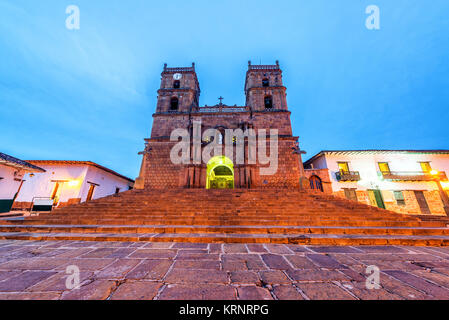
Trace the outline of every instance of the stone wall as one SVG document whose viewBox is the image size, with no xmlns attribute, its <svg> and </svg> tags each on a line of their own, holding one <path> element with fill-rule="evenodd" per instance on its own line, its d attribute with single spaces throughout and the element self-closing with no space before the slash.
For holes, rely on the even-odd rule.
<svg viewBox="0 0 449 320">
<path fill-rule="evenodd" d="M 385 209 L 404 214 L 412 214 L 419 215 L 424 214 L 421 210 L 415 195 L 414 191 L 406 190 L 401 192 L 404 194 L 405 205 L 398 204 L 396 200 L 392 201 L 386 201 L 386 197 L 384 196 Z M 425 191 L 423 192 L 432 215 L 445 215 L 442 201 L 440 195 L 438 191 L 432 190 L 434 191 Z M 369 205 L 373 205 L 370 201 L 368 191 L 364 190 L 356 190 L 357 197 L 357 201 L 365 203 Z M 345 195 L 344 190 L 341 190 L 333 193 L 333 194 L 341 198 L 346 198 Z"/>
<path fill-rule="evenodd" d="M 169 137 L 174 129 L 187 129 L 192 121 L 201 121 L 202 132 L 210 128 L 221 128 L 234 129 L 239 128 L 241 123 L 245 122 L 252 123 L 254 130 L 262 129 L 266 129 L 268 135 L 270 129 L 277 129 L 280 136 L 291 136 L 292 132 L 290 118 L 290 112 L 286 111 L 280 111 L 276 112 L 259 112 L 253 113 L 252 118 L 250 112 L 220 113 L 214 113 L 188 114 L 176 113 L 167 115 L 165 114 L 155 114 L 153 117 L 153 124 L 151 138 Z"/>
<path fill-rule="evenodd" d="M 173 164 L 170 158 L 170 153 L 173 147 L 177 142 L 160 141 L 149 139 L 148 146 L 152 149 L 146 156 L 144 171 L 144 189 L 166 189 L 182 187 L 205 188 L 207 176 L 207 163 L 193 164 L 192 159 L 189 164 Z M 292 152 L 292 148 L 295 144 L 296 138 L 293 137 L 289 138 L 281 138 L 278 142 L 278 166 L 276 172 L 271 175 L 260 175 L 260 168 L 269 167 L 269 164 L 264 165 L 260 164 L 258 158 L 256 164 L 248 164 L 248 147 L 245 148 L 245 163 L 234 165 L 234 184 L 236 188 L 297 188 L 299 185 L 299 162 L 298 155 Z M 234 148 L 233 157 L 231 160 L 236 164 L 236 153 Z M 223 147 L 222 155 L 225 155 Z"/>
<path fill-rule="evenodd" d="M 323 188 L 323 192 L 331 194 L 332 192 L 332 187 L 329 175 L 329 171 L 326 169 L 305 169 L 304 172 L 306 177 L 309 179 L 313 176 L 316 176 L 320 178 L 322 183 Z"/>
<path fill-rule="evenodd" d="M 180 186 L 180 180 L 183 166 L 173 164 L 170 160 L 170 152 L 172 148 L 177 142 L 160 142 L 154 141 L 147 143 L 152 150 L 147 154 L 145 155 L 146 159 L 144 173 L 145 184 L 144 185 L 146 189 L 165 189 L 176 188 Z"/>
</svg>

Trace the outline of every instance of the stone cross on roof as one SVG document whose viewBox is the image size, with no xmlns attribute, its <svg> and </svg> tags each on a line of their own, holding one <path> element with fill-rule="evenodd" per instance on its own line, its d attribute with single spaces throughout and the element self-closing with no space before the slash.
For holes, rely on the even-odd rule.
<svg viewBox="0 0 449 320">
<path fill-rule="evenodd" d="M 221 96 L 218 98 L 220 101 L 219 105 L 223 105 L 222 100 L 225 99 Z"/>
</svg>

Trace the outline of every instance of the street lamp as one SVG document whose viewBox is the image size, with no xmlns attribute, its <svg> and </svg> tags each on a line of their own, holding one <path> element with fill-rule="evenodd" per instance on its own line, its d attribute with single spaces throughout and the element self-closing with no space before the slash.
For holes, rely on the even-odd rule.
<svg viewBox="0 0 449 320">
<path fill-rule="evenodd" d="M 443 189 L 441 182 L 440 172 L 439 172 L 436 170 L 431 170 L 430 173 L 432 175 L 433 179 L 436 183 L 438 187 L 443 203 L 443 207 L 445 212 L 448 217 L 449 215 L 449 198 L 445 191 Z"/>
</svg>

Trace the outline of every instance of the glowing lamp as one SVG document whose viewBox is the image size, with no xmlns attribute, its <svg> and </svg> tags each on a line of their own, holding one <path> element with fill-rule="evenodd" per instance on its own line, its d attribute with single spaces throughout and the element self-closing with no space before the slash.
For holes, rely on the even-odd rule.
<svg viewBox="0 0 449 320">
<path fill-rule="evenodd" d="M 74 187 L 78 186 L 79 182 L 78 180 L 70 180 L 68 183 L 68 184 L 70 187 Z"/>
<path fill-rule="evenodd" d="M 430 171 L 430 174 L 433 175 L 437 175 L 440 173 L 438 171 L 433 169 L 433 170 Z"/>
</svg>

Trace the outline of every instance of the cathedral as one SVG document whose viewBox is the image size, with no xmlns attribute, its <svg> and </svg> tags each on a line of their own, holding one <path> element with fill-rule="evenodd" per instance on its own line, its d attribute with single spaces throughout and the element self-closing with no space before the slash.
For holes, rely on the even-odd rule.
<svg viewBox="0 0 449 320">
<path fill-rule="evenodd" d="M 281 69 L 278 62 L 273 65 L 253 65 L 249 61 L 244 90 L 246 97 L 245 106 L 227 105 L 221 101 L 215 106 L 199 106 L 200 88 L 194 64 L 190 67 L 176 68 L 163 67 L 151 135 L 146 140 L 139 177 L 135 180 L 134 189 L 54 210 L 49 214 L 6 220 L 0 238 L 22 240 L 46 240 L 217 243 L 273 243 L 319 245 L 379 245 L 438 246 L 449 245 L 447 233 L 449 207 L 446 193 L 449 150 L 326 150 L 312 157 L 303 164 L 298 139 L 292 133 L 291 121 Z"/>
<path fill-rule="evenodd" d="M 191 67 L 170 68 L 165 65 L 161 75 L 161 84 L 158 93 L 156 112 L 153 116 L 153 123 L 151 135 L 146 141 L 140 173 L 135 185 L 135 189 L 206 188 L 220 189 L 225 188 L 298 188 L 303 169 L 298 144 L 298 137 L 293 136 L 285 86 L 282 79 L 282 71 L 277 60 L 274 65 L 254 65 L 249 62 L 245 83 L 246 106 L 231 106 L 223 104 L 220 96 L 220 103 L 214 106 L 199 106 L 200 88 L 194 62 Z M 187 160 L 177 164 L 170 156 L 178 141 L 172 138 L 172 133 L 176 130 L 184 130 L 187 134 Z M 273 170 L 264 170 L 272 164 L 258 156 L 262 154 L 277 162 Z M 213 143 L 215 154 L 204 156 L 205 150 Z M 245 133 L 238 140 L 234 134 L 226 138 L 227 131 Z M 258 144 L 252 143 L 251 135 L 247 132 L 253 132 Z M 209 137 L 206 133 L 212 129 L 218 133 Z M 276 135 L 264 136 L 268 132 Z M 195 134 L 199 137 L 195 145 Z M 259 139 L 262 131 L 264 139 Z"/>
</svg>

